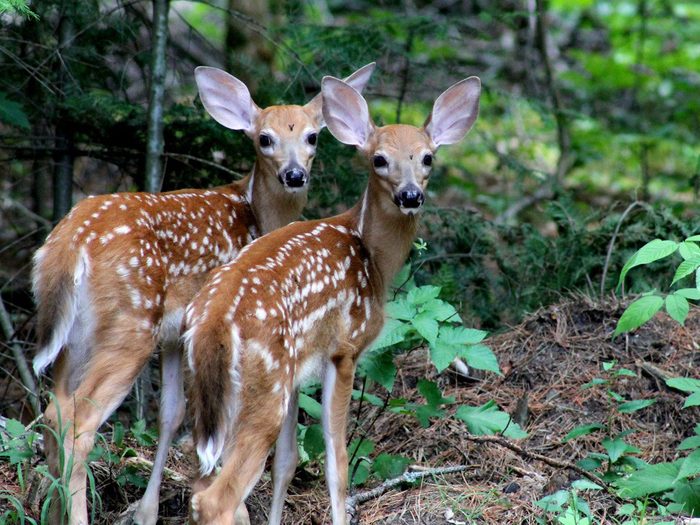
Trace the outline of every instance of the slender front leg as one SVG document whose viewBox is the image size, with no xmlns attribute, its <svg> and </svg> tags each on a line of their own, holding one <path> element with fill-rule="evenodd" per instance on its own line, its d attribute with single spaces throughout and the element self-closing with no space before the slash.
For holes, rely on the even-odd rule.
<svg viewBox="0 0 700 525">
<path fill-rule="evenodd" d="M 326 450 L 326 474 L 331 503 L 332 521 L 334 525 L 345 525 L 347 521 L 345 506 L 348 472 L 348 462 L 346 444 L 346 435 L 347 415 L 352 389 L 355 365 L 354 360 L 348 356 L 335 356 L 326 366 L 323 388 L 323 425 Z"/>
<path fill-rule="evenodd" d="M 280 434 L 277 439 L 273 464 L 273 490 L 272 503 L 268 523 L 272 525 L 279 525 L 281 521 L 284 501 L 289 483 L 293 477 L 298 459 L 297 441 L 296 436 L 298 416 L 298 391 L 295 390 L 290 398 L 286 418 L 283 423 Z"/>
<path fill-rule="evenodd" d="M 134 516 L 134 522 L 138 525 L 155 525 L 157 520 L 159 501 L 159 490 L 161 483 L 163 470 L 167 459 L 167 454 L 174 434 L 184 418 L 185 408 L 185 401 L 183 381 L 181 346 L 176 342 L 169 342 L 163 346 L 160 357 L 161 365 L 161 394 L 159 420 L 159 439 L 157 451 L 148 485 L 144 495 L 139 504 Z"/>
</svg>

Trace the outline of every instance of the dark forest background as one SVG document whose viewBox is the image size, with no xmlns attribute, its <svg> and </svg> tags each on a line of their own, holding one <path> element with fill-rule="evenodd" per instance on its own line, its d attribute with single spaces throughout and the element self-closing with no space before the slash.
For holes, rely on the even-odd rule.
<svg viewBox="0 0 700 525">
<path fill-rule="evenodd" d="M 674 269 L 666 260 L 630 272 L 622 291 L 615 288 L 623 265 L 639 247 L 656 238 L 680 241 L 700 231 L 700 3 L 694 0 L 444 0 L 434 1 L 282 0 L 116 0 L 0 0 L 0 318 L 3 337 L 0 346 L 0 413 L 30 422 L 26 393 L 18 377 L 18 355 L 32 356 L 34 311 L 30 288 L 31 257 L 55 223 L 76 203 L 89 194 L 215 186 L 239 178 L 251 168 L 255 153 L 249 139 L 212 121 L 197 98 L 193 69 L 201 64 L 223 68 L 247 83 L 257 104 L 304 103 L 318 92 L 323 75 L 343 76 L 374 60 L 378 67 L 365 93 L 375 122 L 422 124 L 436 96 L 457 80 L 476 74 L 483 84 L 480 117 L 467 139 L 438 153 L 420 235 L 426 244 L 411 255 L 416 284 L 441 286 L 440 298 L 454 305 L 467 326 L 485 329 L 513 342 L 521 340 L 505 331 L 544 307 L 554 320 L 561 305 L 601 304 L 593 329 L 609 328 L 588 354 L 597 368 L 600 347 L 611 354 L 609 317 L 621 313 L 613 296 L 668 288 Z M 320 136 L 305 219 L 332 215 L 354 204 L 366 182 L 367 165 L 325 130 Z M 149 141 L 149 104 L 159 89 L 163 143 Z M 159 34 L 153 7 L 168 8 Z M 163 55 L 159 55 L 155 35 L 168 36 Z M 542 363 L 544 369 L 560 358 L 555 352 Z M 162 75 L 152 73 L 160 58 L 164 58 Z M 150 425 L 156 416 L 154 410 L 145 414 Z M 565 372 L 575 376 L 578 364 Z"/>
</svg>

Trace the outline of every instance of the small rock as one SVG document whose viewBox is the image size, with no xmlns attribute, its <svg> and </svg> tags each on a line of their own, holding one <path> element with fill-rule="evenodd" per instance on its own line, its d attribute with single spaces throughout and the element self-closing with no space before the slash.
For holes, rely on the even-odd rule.
<svg viewBox="0 0 700 525">
<path fill-rule="evenodd" d="M 519 483 L 515 482 L 511 482 L 503 488 L 503 492 L 507 494 L 517 493 L 520 489 Z"/>
</svg>

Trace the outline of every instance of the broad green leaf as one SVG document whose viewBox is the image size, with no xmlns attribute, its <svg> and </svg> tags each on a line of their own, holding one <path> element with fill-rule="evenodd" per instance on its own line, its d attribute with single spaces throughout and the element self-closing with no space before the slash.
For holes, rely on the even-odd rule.
<svg viewBox="0 0 700 525">
<path fill-rule="evenodd" d="M 457 411 L 455 416 L 465 422 L 470 432 L 476 435 L 487 435 L 501 433 L 505 436 L 516 439 L 527 437 L 527 433 L 516 423 L 512 421 L 510 415 L 503 411 L 499 410 L 495 402 L 492 400 L 485 404 L 477 407 L 467 406 L 461 406 Z"/>
<path fill-rule="evenodd" d="M 320 403 L 313 398 L 301 392 L 299 394 L 299 399 L 298 403 L 300 408 L 304 410 L 307 414 L 317 420 L 320 420 L 322 415 L 322 408 Z"/>
<path fill-rule="evenodd" d="M 640 399 L 621 403 L 617 408 L 618 412 L 623 413 L 632 413 L 652 405 L 657 401 L 654 399 Z"/>
<path fill-rule="evenodd" d="M 660 309 L 664 303 L 664 299 L 656 295 L 650 295 L 639 298 L 628 306 L 628 307 L 623 313 L 619 320 L 613 335 L 614 338 L 619 334 L 633 330 L 650 320 Z"/>
<path fill-rule="evenodd" d="M 614 439 L 604 438 L 601 443 L 607 452 L 611 462 L 614 463 L 618 461 L 628 450 L 628 444 L 623 441 L 622 439 L 618 438 Z"/>
<path fill-rule="evenodd" d="M 354 464 L 349 471 L 353 473 L 351 483 L 354 486 L 362 485 L 369 477 L 370 471 L 368 462 L 364 459 Z"/>
<path fill-rule="evenodd" d="M 431 360 L 438 371 L 440 372 L 447 368 L 450 364 L 457 356 L 460 350 L 460 346 L 444 343 L 439 338 L 432 344 L 430 344 L 430 352 Z"/>
<path fill-rule="evenodd" d="M 635 511 L 636 513 L 636 507 L 634 504 L 628 503 L 629 504 L 625 504 L 618 507 L 615 513 L 616 515 L 627 516 L 631 516 Z"/>
<path fill-rule="evenodd" d="M 696 406 L 700 405 L 700 392 L 695 392 L 686 398 L 686 399 L 684 403 L 683 408 L 687 408 L 692 406 Z"/>
<path fill-rule="evenodd" d="M 388 391 L 392 390 L 396 374 L 396 367 L 393 361 L 393 352 L 390 350 L 371 350 L 367 355 L 363 356 L 359 364 L 360 370 L 370 378 L 378 383 Z"/>
<path fill-rule="evenodd" d="M 578 437 L 584 436 L 605 428 L 604 424 L 598 423 L 593 423 L 591 424 L 581 425 L 573 429 L 563 438 L 563 442 L 567 442 Z"/>
<path fill-rule="evenodd" d="M 674 253 L 678 249 L 678 244 L 674 241 L 668 240 L 654 239 L 641 248 L 627 261 L 622 270 L 618 283 L 618 287 L 622 284 L 629 270 L 637 266 L 647 264 L 664 258 Z"/>
<path fill-rule="evenodd" d="M 670 498 L 682 508 L 682 514 L 688 514 L 692 516 L 697 516 L 700 512 L 700 479 L 696 478 L 692 480 L 686 479 L 678 482 Z M 668 510 L 672 510 L 671 504 Z M 680 508 L 679 510 L 675 512 L 680 512 Z"/>
<path fill-rule="evenodd" d="M 394 319 L 409 321 L 416 315 L 417 311 L 414 305 L 410 304 L 405 298 L 399 298 L 398 300 L 387 302 L 385 309 L 387 316 Z"/>
<path fill-rule="evenodd" d="M 387 318 L 380 334 L 376 341 L 371 345 L 373 350 L 379 349 L 395 345 L 403 341 L 410 329 L 410 325 L 407 323 L 397 319 Z"/>
<path fill-rule="evenodd" d="M 322 427 L 320 424 L 312 424 L 305 430 L 302 447 L 310 459 L 315 459 L 323 453 L 325 449 L 325 445 Z"/>
<path fill-rule="evenodd" d="M 415 416 L 419 421 L 421 427 L 426 428 L 430 427 L 430 418 L 442 418 L 444 415 L 444 411 L 441 409 L 431 405 L 425 404 L 427 405 L 412 405 L 412 411 Z"/>
<path fill-rule="evenodd" d="M 663 463 L 655 464 L 632 473 L 626 478 L 619 480 L 615 484 L 619 489 L 619 495 L 624 498 L 634 499 L 643 497 L 647 495 L 668 490 L 672 488 L 680 470 L 681 460 L 671 463 Z"/>
<path fill-rule="evenodd" d="M 677 478 L 678 479 L 694 477 L 696 474 L 700 473 L 700 449 L 695 450 L 685 458 L 681 464 Z"/>
<path fill-rule="evenodd" d="M 665 303 L 666 309 L 669 315 L 680 324 L 683 326 L 689 312 L 689 302 L 683 297 L 676 294 L 671 294 L 666 297 Z"/>
<path fill-rule="evenodd" d="M 369 456 L 374 450 L 375 446 L 374 442 L 369 439 L 363 438 L 355 438 L 348 447 L 348 458 L 353 458 L 357 459 L 358 457 Z"/>
<path fill-rule="evenodd" d="M 695 257 L 688 259 L 681 262 L 676 270 L 672 283 L 673 284 L 696 271 L 700 266 L 700 257 Z"/>
<path fill-rule="evenodd" d="M 679 253 L 685 261 L 694 257 L 700 257 L 700 247 L 694 242 L 685 241 L 680 243 L 679 248 Z"/>
<path fill-rule="evenodd" d="M 680 377 L 676 378 L 671 378 L 666 381 L 667 386 L 682 391 L 691 393 L 700 391 L 700 380 L 694 378 L 684 377 Z"/>
<path fill-rule="evenodd" d="M 674 291 L 674 295 L 679 295 L 687 299 L 692 300 L 700 300 L 700 289 L 694 288 L 685 288 Z"/>
<path fill-rule="evenodd" d="M 572 482 L 571 486 L 576 489 L 583 490 L 603 490 L 603 487 L 587 479 L 579 479 Z"/>
<path fill-rule="evenodd" d="M 421 305 L 432 299 L 437 298 L 442 288 L 435 286 L 420 286 L 409 291 L 406 298 L 409 303 L 413 305 Z"/>
<path fill-rule="evenodd" d="M 460 357 L 464 358 L 469 366 L 476 369 L 491 371 L 501 376 L 501 373 L 497 359 L 490 347 L 482 344 L 474 344 L 466 347 L 459 353 Z"/>
<path fill-rule="evenodd" d="M 417 388 L 420 394 L 425 398 L 427 403 L 431 406 L 439 406 L 443 404 L 450 404 L 454 403 L 455 399 L 454 397 L 443 397 L 442 393 L 436 383 L 421 378 L 418 383 Z"/>
<path fill-rule="evenodd" d="M 429 314 L 424 312 L 418 314 L 411 320 L 411 324 L 424 339 L 430 343 L 433 343 L 436 339 L 438 335 L 438 322 Z"/>
<path fill-rule="evenodd" d="M 607 458 L 604 455 L 602 458 L 597 455 L 592 454 L 587 457 L 577 462 L 578 466 L 587 471 L 591 472 L 603 466 L 604 463 Z"/>
<path fill-rule="evenodd" d="M 369 403 L 374 406 L 380 407 L 384 407 L 385 403 L 382 399 L 375 395 L 369 393 L 365 391 L 364 393 L 359 390 L 353 388 L 352 397 L 353 400 L 359 400 L 361 399 Z"/>
<path fill-rule="evenodd" d="M 7 419 L 5 422 L 5 427 L 4 429 L 10 436 L 15 438 L 23 435 L 26 431 L 25 426 L 19 421 L 15 419 Z"/>
<path fill-rule="evenodd" d="M 535 502 L 535 505 L 549 512 L 557 512 L 563 510 L 563 507 L 569 499 L 569 493 L 565 490 L 559 490 L 554 493 L 546 496 Z"/>
<path fill-rule="evenodd" d="M 372 466 L 372 470 L 380 479 L 384 480 L 398 477 L 404 473 L 411 461 L 410 459 L 402 456 L 383 453 L 380 453 L 374 460 Z"/>
<path fill-rule="evenodd" d="M 430 315 L 435 319 L 439 321 L 444 321 L 457 323 L 461 323 L 461 319 L 456 310 L 452 305 L 445 301 L 438 299 L 431 299 L 424 304 L 421 308 L 423 312 Z"/>
<path fill-rule="evenodd" d="M 452 327 L 454 326 L 445 325 L 440 328 L 438 339 L 445 343 L 454 345 L 475 344 L 480 342 L 485 338 L 488 333 L 481 330 L 466 328 L 462 326 Z"/>
<path fill-rule="evenodd" d="M 696 242 L 700 242 L 700 234 L 696 235 L 694 235 L 690 237 L 687 238 L 686 241 Z"/>
<path fill-rule="evenodd" d="M 691 449 L 700 448 L 700 435 L 696 435 L 687 438 L 682 441 L 677 448 L 679 450 L 687 450 Z"/>
</svg>

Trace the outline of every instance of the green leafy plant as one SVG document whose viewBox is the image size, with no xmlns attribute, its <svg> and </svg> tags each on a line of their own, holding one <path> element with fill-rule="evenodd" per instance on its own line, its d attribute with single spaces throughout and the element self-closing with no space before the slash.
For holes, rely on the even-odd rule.
<svg viewBox="0 0 700 525">
<path fill-rule="evenodd" d="M 613 337 L 635 329 L 647 322 L 659 311 L 665 307 L 668 314 L 680 324 L 684 324 L 690 308 L 689 300 L 695 301 L 700 300 L 700 235 L 693 235 L 680 242 L 669 240 L 654 239 L 643 246 L 630 258 L 622 269 L 618 283 L 618 288 L 623 285 L 628 272 L 633 268 L 650 264 L 670 256 L 678 252 L 683 260 L 677 265 L 671 286 L 695 274 L 695 287 L 681 288 L 664 295 L 653 292 L 649 292 L 629 305 L 623 313 L 617 324 Z"/>
<path fill-rule="evenodd" d="M 588 480 L 581 479 L 573 482 L 568 490 L 560 490 L 546 496 L 535 502 L 536 506 L 544 510 L 546 513 L 554 515 L 556 522 L 561 525 L 593 525 L 592 516 L 590 508 L 586 501 L 580 497 L 580 492 L 588 490 L 601 490 L 602 487 Z M 550 521 L 543 517 L 537 517 L 537 522 L 543 525 L 550 523 Z"/>
</svg>

